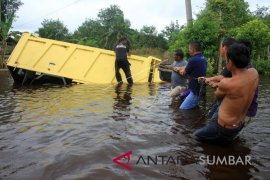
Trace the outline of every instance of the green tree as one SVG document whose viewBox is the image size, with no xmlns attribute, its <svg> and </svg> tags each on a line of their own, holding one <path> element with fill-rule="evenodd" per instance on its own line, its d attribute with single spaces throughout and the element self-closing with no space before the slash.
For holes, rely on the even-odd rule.
<svg viewBox="0 0 270 180">
<path fill-rule="evenodd" d="M 270 27 L 270 12 L 269 7 L 267 7 L 261 6 L 263 7 L 258 6 L 257 7 L 256 11 L 255 11 L 252 13 L 254 17 L 260 19 L 264 21 L 264 23 Z"/>
<path fill-rule="evenodd" d="M 48 20 L 46 19 L 41 23 L 42 27 L 40 27 L 36 33 L 41 37 L 46 38 L 57 40 L 60 40 L 65 41 L 69 38 L 70 34 L 69 35 L 68 29 L 59 19 L 55 20 Z"/>
<path fill-rule="evenodd" d="M 77 39 L 77 42 L 81 44 L 93 46 L 113 50 L 116 43 L 119 38 L 124 36 L 129 37 L 131 34 L 130 24 L 129 20 L 125 19 L 123 11 L 116 5 L 111 5 L 109 8 L 101 9 L 98 14 L 98 16 L 96 20 L 90 19 L 86 19 L 86 21 L 76 30 L 74 34 L 73 39 Z"/>
<path fill-rule="evenodd" d="M 251 19 L 251 14 L 249 10 L 248 11 L 249 6 L 248 3 L 243 0 L 207 0 L 205 9 L 198 15 L 198 19 L 202 16 L 208 16 L 209 21 L 210 20 L 215 19 L 219 21 L 220 28 L 219 32 L 221 37 L 226 36 L 229 31 L 233 28 L 246 23 Z"/>
<path fill-rule="evenodd" d="M 0 35 L 1 45 L 0 56 L 1 54 L 0 61 L 0 68 L 2 68 L 4 67 L 5 53 L 7 45 L 6 40 L 8 39 L 10 31 L 13 21 L 15 17 L 16 12 L 22 4 L 21 1 L 17 0 L 0 0 Z"/>
<path fill-rule="evenodd" d="M 165 26 L 165 27 L 162 31 L 162 35 L 169 41 L 171 41 L 173 37 L 174 34 L 180 32 L 180 31 L 183 27 L 182 25 L 181 28 L 178 22 L 178 21 L 174 22 L 176 23 L 172 22 L 167 26 Z"/>
<path fill-rule="evenodd" d="M 166 39 L 165 39 L 163 34 L 158 34 L 156 28 L 153 26 L 145 26 L 139 31 L 130 28 L 131 25 L 129 20 L 125 19 L 123 11 L 116 5 L 111 5 L 110 7 L 100 10 L 96 19 L 86 19 L 79 27 L 74 33 L 72 37 L 72 42 L 78 43 L 80 44 L 92 46 L 113 50 L 116 43 L 120 37 L 128 37 L 131 43 L 132 49 L 143 48 L 155 48 L 168 49 L 168 44 Z"/>
<path fill-rule="evenodd" d="M 219 46 L 221 41 L 224 37 L 229 36 L 231 32 L 235 27 L 240 26 L 246 23 L 253 18 L 252 17 L 248 9 L 248 4 L 243 0 L 207 0 L 205 8 L 197 15 L 197 18 L 194 22 L 193 26 L 187 26 L 182 29 L 178 34 L 173 36 L 172 41 L 174 43 L 170 43 L 170 50 L 176 50 L 180 45 L 187 53 L 187 45 L 190 40 L 196 40 L 200 42 L 203 46 L 205 55 L 211 60 L 216 62 L 214 66 L 219 67 L 221 64 L 221 59 L 219 53 Z"/>
<path fill-rule="evenodd" d="M 245 24 L 240 27 L 235 29 L 235 36 L 239 39 L 246 39 L 252 42 L 253 48 L 253 58 L 259 59 L 263 59 L 267 58 L 268 45 L 270 44 L 270 28 L 260 19 L 255 19 Z"/>
<path fill-rule="evenodd" d="M 79 44 L 86 45 L 96 47 L 102 47 L 101 41 L 102 35 L 102 34 L 106 33 L 103 31 L 105 30 L 102 26 L 100 22 L 92 19 L 86 19 L 79 27 L 74 33 L 72 39 L 75 39 L 72 41 Z"/>
<path fill-rule="evenodd" d="M 101 9 L 99 13 L 98 14 L 98 20 L 104 29 L 102 36 L 101 42 L 103 43 L 102 47 L 108 49 L 114 49 L 115 44 L 119 38 L 124 36 L 128 37 L 129 36 L 130 28 L 130 21 L 124 18 L 124 14 L 122 10 L 116 5 L 111 5 L 110 7 L 105 9 Z"/>
<path fill-rule="evenodd" d="M 21 5 L 23 5 L 23 3 L 19 0 L 0 0 L 0 16 L 1 22 L 7 22 L 8 19 L 10 15 L 14 13 L 16 14 L 16 13 Z"/>
<path fill-rule="evenodd" d="M 203 47 L 205 55 L 208 57 L 213 58 L 217 56 L 217 52 L 219 41 L 219 26 L 215 19 L 211 21 L 209 21 L 209 19 L 205 17 L 201 17 L 201 18 L 195 21 L 194 22 L 193 26 L 186 27 L 178 33 L 178 34 L 175 38 L 175 42 L 170 48 L 171 52 L 179 48 L 180 47 L 186 52 L 188 52 L 188 45 L 191 40 L 195 40 L 200 42 Z"/>
<path fill-rule="evenodd" d="M 140 47 L 149 48 L 154 48 L 167 49 L 168 47 L 167 42 L 163 35 L 164 34 L 159 34 L 154 26 L 145 26 L 147 25 L 143 26 L 139 33 L 138 42 L 138 43 Z"/>
</svg>

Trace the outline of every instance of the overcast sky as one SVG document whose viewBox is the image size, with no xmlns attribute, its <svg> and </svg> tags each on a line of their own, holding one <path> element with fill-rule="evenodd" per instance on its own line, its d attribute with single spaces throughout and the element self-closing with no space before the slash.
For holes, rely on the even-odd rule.
<svg viewBox="0 0 270 180">
<path fill-rule="evenodd" d="M 186 24 L 185 0 L 20 0 L 25 4 L 22 5 L 17 13 L 18 17 L 13 25 L 13 30 L 35 32 L 41 26 L 41 22 L 45 19 L 60 19 L 68 28 L 72 32 L 78 28 L 87 18 L 96 19 L 98 12 L 102 9 L 108 8 L 111 5 L 118 5 L 124 13 L 125 19 L 130 20 L 132 28 L 140 30 L 143 25 L 152 25 L 156 27 L 159 32 L 172 21 L 175 22 L 177 19 L 180 25 Z M 270 0 L 245 0 L 249 3 L 251 12 L 252 11 L 256 10 L 256 5 L 270 7 Z M 205 0 L 192 0 L 192 5 L 193 19 L 200 10 L 204 8 Z"/>
</svg>

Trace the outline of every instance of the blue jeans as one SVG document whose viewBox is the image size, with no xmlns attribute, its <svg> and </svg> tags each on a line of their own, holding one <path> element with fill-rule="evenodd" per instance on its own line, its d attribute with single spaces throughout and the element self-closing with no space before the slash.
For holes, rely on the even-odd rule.
<svg viewBox="0 0 270 180">
<path fill-rule="evenodd" d="M 216 100 L 215 100 L 210 110 L 209 115 L 211 117 L 216 113 L 218 112 L 219 107 L 221 103 L 220 101 Z"/>
<path fill-rule="evenodd" d="M 195 95 L 191 90 L 189 94 L 182 103 L 180 107 L 180 109 L 191 109 L 197 106 L 199 102 L 199 95 Z"/>
<path fill-rule="evenodd" d="M 236 128 L 232 129 L 225 128 L 218 124 L 218 117 L 217 113 L 218 112 L 214 113 L 212 117 L 209 121 L 207 125 L 195 131 L 193 134 L 199 141 L 212 142 L 218 142 L 231 141 L 235 139 L 235 138 L 242 129 L 244 126 L 244 124 L 243 124 Z"/>
</svg>

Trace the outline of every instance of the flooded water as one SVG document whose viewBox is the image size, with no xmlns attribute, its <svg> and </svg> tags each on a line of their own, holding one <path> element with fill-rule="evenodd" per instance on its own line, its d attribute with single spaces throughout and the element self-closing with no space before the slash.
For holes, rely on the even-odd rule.
<svg viewBox="0 0 270 180">
<path fill-rule="evenodd" d="M 208 179 L 269 179 L 270 175 L 270 93 L 270 82 L 269 77 L 261 77 L 259 92 L 259 105 L 258 114 L 244 130 L 236 141 L 230 144 L 205 144 L 198 142 L 192 138 L 192 132 L 206 123 L 205 113 L 212 102 L 212 90 L 208 89 L 206 101 L 201 104 L 200 109 L 185 111 L 179 110 L 177 104 L 170 105 L 172 101 L 168 97 L 170 89 L 170 84 L 136 84 L 132 86 L 123 85 L 119 87 L 107 85 L 76 85 L 65 87 L 57 86 L 27 87 L 13 86 L 13 82 L 7 71 L 0 71 L 0 179 L 114 179 Z M 250 158 L 250 163 L 233 165 L 229 164 L 213 164 L 205 161 L 207 156 L 213 163 L 213 158 L 218 157 Z M 116 164 L 111 160 L 131 150 L 130 162 L 126 159 L 120 161 L 133 169 L 128 170 Z M 169 157 L 174 159 L 167 162 Z"/>
</svg>

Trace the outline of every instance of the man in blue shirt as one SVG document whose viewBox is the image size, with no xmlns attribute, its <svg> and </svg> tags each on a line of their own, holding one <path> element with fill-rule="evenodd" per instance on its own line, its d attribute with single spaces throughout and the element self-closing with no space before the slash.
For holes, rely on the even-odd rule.
<svg viewBox="0 0 270 180">
<path fill-rule="evenodd" d="M 190 93 L 186 98 L 182 104 L 181 103 L 180 109 L 191 109 L 197 106 L 199 102 L 200 85 L 197 79 L 199 77 L 206 76 L 207 66 L 207 62 L 201 51 L 202 51 L 200 43 L 196 41 L 193 41 L 189 43 L 189 53 L 191 57 L 186 67 L 179 68 L 175 68 L 175 70 L 179 72 L 180 74 L 185 75 L 187 74 L 189 77 L 189 82 L 188 87 L 190 91 Z"/>
</svg>

